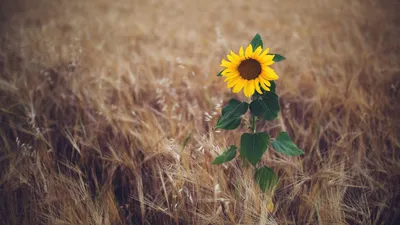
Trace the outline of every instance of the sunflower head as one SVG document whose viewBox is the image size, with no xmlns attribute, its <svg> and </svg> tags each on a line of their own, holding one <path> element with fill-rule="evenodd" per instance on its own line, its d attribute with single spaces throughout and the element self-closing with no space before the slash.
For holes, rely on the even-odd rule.
<svg viewBox="0 0 400 225">
<path fill-rule="evenodd" d="M 245 49 L 245 52 L 241 46 L 238 55 L 232 51 L 227 55 L 228 61 L 222 58 L 221 66 L 225 67 L 222 73 L 222 76 L 226 77 L 225 82 L 227 82 L 227 87 L 232 89 L 233 93 L 238 93 L 243 89 L 246 97 L 251 97 L 256 90 L 259 94 L 263 94 L 261 88 L 266 91 L 270 91 L 271 81 L 279 79 L 274 70 L 268 67 L 274 63 L 273 59 L 275 55 L 268 55 L 268 48 L 263 51 L 261 45 L 254 50 L 251 44 Z"/>
</svg>

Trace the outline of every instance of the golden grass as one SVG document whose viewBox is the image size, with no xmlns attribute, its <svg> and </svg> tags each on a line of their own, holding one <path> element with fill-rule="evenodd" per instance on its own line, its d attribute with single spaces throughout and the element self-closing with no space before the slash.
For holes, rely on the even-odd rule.
<svg viewBox="0 0 400 225">
<path fill-rule="evenodd" d="M 0 224 L 20 225 L 37 224 L 314 224 L 394 224 L 399 215 L 400 164 L 399 159 L 400 108 L 397 103 L 400 97 L 399 30 L 395 3 L 356 0 L 252 1 L 178 1 L 169 0 L 127 1 L 88 0 L 84 1 L 20 1 L 2 2 L 0 58 Z M 276 122 L 258 124 L 259 128 L 274 134 L 285 129 L 307 154 L 300 157 L 288 158 L 269 151 L 262 162 L 274 168 L 281 178 L 274 196 L 275 210 L 268 214 L 266 207 L 272 195 L 260 193 L 253 181 L 250 168 L 242 168 L 238 159 L 223 166 L 211 166 L 213 159 L 231 144 L 238 144 L 239 132 L 225 131 L 218 132 L 214 129 L 221 107 L 232 95 L 221 79 L 215 76 L 220 71 L 219 61 L 231 47 L 235 50 L 241 45 L 246 45 L 257 31 L 264 38 L 264 45 L 288 58 L 274 66 L 280 78 L 276 84 L 282 107 L 282 113 Z M 182 142 L 191 134 L 187 146 Z M 244 99 L 242 94 L 233 97 Z"/>
</svg>

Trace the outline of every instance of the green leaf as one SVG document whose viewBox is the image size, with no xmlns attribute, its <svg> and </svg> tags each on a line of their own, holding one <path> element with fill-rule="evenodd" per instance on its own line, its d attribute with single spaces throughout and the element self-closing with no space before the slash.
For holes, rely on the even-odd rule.
<svg viewBox="0 0 400 225">
<path fill-rule="evenodd" d="M 218 76 L 222 76 L 222 72 L 225 70 L 220 71 L 217 75 Z"/>
<path fill-rule="evenodd" d="M 282 61 L 286 59 L 286 58 L 279 54 L 269 53 L 266 55 L 274 55 L 273 61 L 276 62 Z"/>
<path fill-rule="evenodd" d="M 273 92 L 269 91 L 263 93 L 263 95 L 260 95 L 252 101 L 250 105 L 250 109 L 253 114 L 257 116 L 262 116 L 265 120 L 269 121 L 275 119 L 278 115 L 280 108 L 278 96 Z"/>
<path fill-rule="evenodd" d="M 231 145 L 229 149 L 223 152 L 220 156 L 216 157 L 213 163 L 211 164 L 221 164 L 233 160 L 236 155 L 237 147 L 235 145 Z"/>
<path fill-rule="evenodd" d="M 277 138 L 273 141 L 272 145 L 274 149 L 278 152 L 282 153 L 289 156 L 295 156 L 304 154 L 304 152 L 295 145 L 287 133 L 288 132 L 281 132 Z"/>
<path fill-rule="evenodd" d="M 270 81 L 271 85 L 271 87 L 269 87 L 271 92 L 277 93 L 276 92 L 276 85 L 274 81 Z"/>
<path fill-rule="evenodd" d="M 278 178 L 277 176 L 271 168 L 265 166 L 256 170 L 254 179 L 259 185 L 262 191 L 265 192 L 268 190 L 272 189 L 276 184 L 278 180 Z"/>
<path fill-rule="evenodd" d="M 268 107 L 266 105 L 262 100 L 263 99 L 259 98 L 254 100 L 250 103 L 250 111 L 256 116 L 260 116 L 266 111 Z"/>
<path fill-rule="evenodd" d="M 240 125 L 241 121 L 241 116 L 247 112 L 249 104 L 246 102 L 241 102 L 235 99 L 231 99 L 228 104 L 222 110 L 222 115 L 218 121 L 216 127 L 216 128 L 220 128 L 228 130 L 232 130 L 237 128 Z"/>
<path fill-rule="evenodd" d="M 270 139 L 269 135 L 263 132 L 258 132 L 260 133 L 244 133 L 241 137 L 240 155 L 248 160 L 251 164 L 255 166 L 259 161 L 262 157 L 262 156 L 267 149 Z"/>
<path fill-rule="evenodd" d="M 257 33 L 252 40 L 250 44 L 252 45 L 253 49 L 253 50 L 257 49 L 257 47 L 261 46 L 261 48 L 263 48 L 263 44 L 261 36 Z"/>
</svg>

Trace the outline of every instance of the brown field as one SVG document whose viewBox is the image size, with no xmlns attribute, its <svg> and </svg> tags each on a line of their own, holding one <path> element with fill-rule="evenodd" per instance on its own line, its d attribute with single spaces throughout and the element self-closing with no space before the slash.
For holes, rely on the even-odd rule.
<svg viewBox="0 0 400 225">
<path fill-rule="evenodd" d="M 7 225 L 208 224 L 396 224 L 400 219 L 400 106 L 400 31 L 399 4 L 394 1 L 350 0 L 307 0 L 253 1 L 93 0 L 5 0 L 0 5 L 0 225 Z M 259 122 L 258 127 L 274 135 L 283 130 L 288 132 L 298 146 L 306 152 L 301 157 L 287 157 L 268 151 L 261 163 L 272 167 L 280 176 L 276 192 L 263 194 L 253 181 L 251 167 L 242 168 L 239 158 L 223 166 L 211 165 L 213 159 L 231 144 L 239 144 L 241 131 L 218 131 L 214 129 L 223 105 L 232 97 L 245 100 L 244 94 L 233 94 L 216 74 L 221 70 L 220 61 L 231 48 L 235 51 L 242 45 L 246 45 L 257 32 L 263 37 L 264 45 L 288 59 L 272 66 L 281 78 L 276 82 L 282 113 L 275 122 Z M 266 209 L 272 198 L 276 208 L 271 212 Z M 187 145 L 182 145 L 191 132 Z"/>
</svg>

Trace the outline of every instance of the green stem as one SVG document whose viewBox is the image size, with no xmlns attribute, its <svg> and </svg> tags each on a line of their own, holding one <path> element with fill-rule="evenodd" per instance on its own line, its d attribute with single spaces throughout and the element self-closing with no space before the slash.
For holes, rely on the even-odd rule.
<svg viewBox="0 0 400 225">
<path fill-rule="evenodd" d="M 253 133 L 256 133 L 256 125 L 257 117 L 254 115 L 252 115 L 252 125 Z"/>
</svg>

